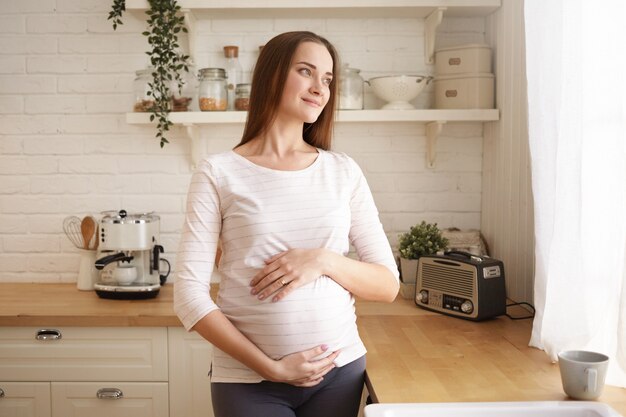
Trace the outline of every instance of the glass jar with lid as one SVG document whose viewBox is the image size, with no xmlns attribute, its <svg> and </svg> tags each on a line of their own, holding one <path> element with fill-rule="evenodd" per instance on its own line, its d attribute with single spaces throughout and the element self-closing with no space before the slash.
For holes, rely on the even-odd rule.
<svg viewBox="0 0 626 417">
<path fill-rule="evenodd" d="M 364 81 L 360 74 L 360 69 L 350 68 L 348 64 L 345 64 L 342 68 L 340 75 L 339 94 L 339 110 L 359 110 L 363 109 L 363 97 Z"/>
<path fill-rule="evenodd" d="M 147 112 L 151 111 L 155 104 L 155 98 L 148 94 L 150 92 L 150 88 L 148 84 L 152 82 L 152 75 L 153 67 L 135 71 L 136 76 L 133 82 L 133 86 L 135 99 L 133 110 L 135 112 Z"/>
<path fill-rule="evenodd" d="M 188 71 L 181 71 L 180 74 L 182 81 L 182 88 L 179 89 L 177 81 L 173 79 L 170 85 L 171 103 L 171 110 L 175 112 L 190 111 L 198 108 L 197 107 L 195 102 L 197 95 L 197 91 L 198 83 L 194 66 L 192 65 L 188 66 Z"/>
<path fill-rule="evenodd" d="M 225 58 L 226 56 L 226 62 L 225 66 L 227 79 L 228 93 L 228 110 L 235 110 L 236 89 L 237 85 L 243 82 L 243 70 L 238 58 L 239 52 L 239 46 L 229 45 L 223 47 Z"/>
<path fill-rule="evenodd" d="M 234 106 L 235 110 L 242 111 L 247 111 L 249 108 L 249 102 L 251 85 L 246 83 L 237 84 L 235 91 L 235 101 Z"/>
<path fill-rule="evenodd" d="M 225 111 L 228 107 L 228 100 L 226 72 L 223 68 L 202 68 L 199 73 L 199 86 L 198 90 L 199 106 L 201 111 Z"/>
</svg>

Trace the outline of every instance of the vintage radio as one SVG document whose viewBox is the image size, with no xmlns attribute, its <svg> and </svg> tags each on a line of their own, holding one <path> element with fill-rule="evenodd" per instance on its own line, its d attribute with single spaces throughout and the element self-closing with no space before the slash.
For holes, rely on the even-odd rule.
<svg viewBox="0 0 626 417">
<path fill-rule="evenodd" d="M 478 256 L 466 252 L 452 251 L 441 255 L 435 255 L 423 256 L 419 258 L 416 286 L 415 301 L 417 306 L 430 310 L 470 320 L 478 321 L 506 314 L 506 299 L 504 265 L 501 261 L 484 256 Z"/>
</svg>

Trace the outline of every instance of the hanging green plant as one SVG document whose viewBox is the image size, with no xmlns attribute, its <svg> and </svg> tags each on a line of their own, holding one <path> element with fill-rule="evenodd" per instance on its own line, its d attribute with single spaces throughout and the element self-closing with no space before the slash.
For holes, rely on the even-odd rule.
<svg viewBox="0 0 626 417">
<path fill-rule="evenodd" d="M 174 81 L 181 92 L 184 82 L 181 71 L 189 72 L 189 56 L 179 52 L 178 36 L 180 32 L 188 33 L 184 23 L 184 17 L 179 14 L 181 9 L 176 0 L 148 0 L 150 8 L 146 11 L 147 17 L 148 30 L 141 34 L 147 37 L 151 48 L 147 53 L 150 57 L 151 66 L 153 67 L 152 82 L 147 84 L 150 90 L 146 93 L 154 98 L 154 105 L 150 107 L 150 121 L 157 120 L 157 132 L 156 137 L 160 139 L 160 146 L 163 147 L 168 142 L 166 135 L 172 123 L 169 119 L 169 114 L 171 110 L 171 97 L 170 86 Z M 112 20 L 114 30 L 123 23 L 121 19 L 125 9 L 125 0 L 113 0 L 112 9 L 107 20 Z"/>
</svg>

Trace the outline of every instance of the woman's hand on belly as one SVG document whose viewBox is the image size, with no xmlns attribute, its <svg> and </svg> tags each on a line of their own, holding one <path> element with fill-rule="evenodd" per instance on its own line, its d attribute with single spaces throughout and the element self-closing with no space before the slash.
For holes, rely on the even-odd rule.
<svg viewBox="0 0 626 417">
<path fill-rule="evenodd" d="M 276 361 L 270 380 L 277 382 L 287 383 L 295 386 L 304 387 L 311 387 L 320 383 L 325 375 L 335 367 L 334 362 L 340 352 L 336 351 L 324 358 L 316 360 L 314 359 L 325 352 L 329 348 L 325 345 L 321 345 L 311 349 L 287 355 Z"/>
<path fill-rule="evenodd" d="M 280 300 L 296 289 L 314 281 L 324 274 L 324 258 L 328 250 L 320 248 L 321 249 L 291 249 L 280 253 L 265 261 L 266 266 L 254 276 L 250 284 L 252 287 L 251 293 L 260 299 L 264 299 L 273 294 L 272 302 L 276 302 Z"/>
</svg>

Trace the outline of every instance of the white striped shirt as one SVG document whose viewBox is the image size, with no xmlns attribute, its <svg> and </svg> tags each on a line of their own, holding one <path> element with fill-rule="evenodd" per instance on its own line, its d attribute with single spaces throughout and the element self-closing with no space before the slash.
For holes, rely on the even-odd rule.
<svg viewBox="0 0 626 417">
<path fill-rule="evenodd" d="M 188 331 L 203 317 L 218 308 L 241 332 L 270 357 L 275 359 L 325 343 L 330 347 L 324 355 L 341 348 L 335 365 L 342 366 L 365 354 L 365 348 L 358 335 L 353 296 L 330 277 L 323 275 L 313 282 L 297 289 L 280 301 L 271 303 L 271 296 L 262 301 L 250 293 L 250 281 L 270 257 L 292 248 L 325 248 L 346 256 L 352 242 L 360 261 L 385 265 L 398 277 L 398 272 L 390 246 L 378 217 L 378 213 L 364 175 L 356 163 L 345 154 L 320 150 L 318 157 L 308 168 L 295 171 L 281 171 L 259 166 L 233 151 L 212 155 L 203 161 L 192 178 L 187 201 L 187 211 L 177 261 L 177 274 L 174 289 L 174 309 Z M 212 382 L 258 382 L 263 380 L 258 374 L 220 350 L 215 348 L 212 369 Z M 223 253 L 219 267 L 222 277 L 216 302 L 208 295 L 217 245 L 221 238 Z"/>
</svg>

